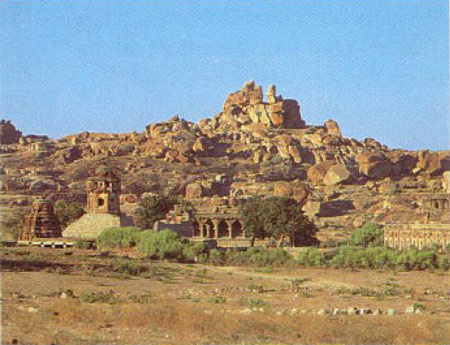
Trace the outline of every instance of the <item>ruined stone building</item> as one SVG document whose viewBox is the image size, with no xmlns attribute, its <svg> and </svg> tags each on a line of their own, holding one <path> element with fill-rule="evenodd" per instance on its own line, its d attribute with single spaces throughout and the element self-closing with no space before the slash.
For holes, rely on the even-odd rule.
<svg viewBox="0 0 450 345">
<path fill-rule="evenodd" d="M 238 206 L 244 203 L 247 199 L 225 198 L 212 198 L 208 200 L 194 199 L 189 200 L 195 204 L 196 212 L 187 211 L 180 205 L 176 205 L 173 211 L 169 212 L 164 219 L 155 223 L 154 230 L 159 231 L 168 229 L 176 232 L 185 237 L 200 241 L 209 239 L 217 241 L 217 245 L 223 247 L 245 247 L 250 246 L 251 240 L 246 234 L 242 224 L 238 209 Z M 255 245 L 263 245 L 267 244 L 267 240 L 257 240 Z"/>
<path fill-rule="evenodd" d="M 385 245 L 392 248 L 408 249 L 411 245 L 419 249 L 436 245 L 443 247 L 450 245 L 450 194 L 442 194 L 425 197 L 422 201 L 422 206 L 423 219 L 421 223 L 399 224 L 386 224 L 384 232 L 384 241 Z"/>
<path fill-rule="evenodd" d="M 24 228 L 20 238 L 22 240 L 31 240 L 37 238 L 56 238 L 61 237 L 61 228 L 58 220 L 54 212 L 53 203 L 49 200 L 43 199 L 39 199 L 33 202 L 31 211 L 29 215 L 26 219 Z"/>
<path fill-rule="evenodd" d="M 97 172 L 96 175 L 88 179 L 86 183 L 87 201 L 87 213 L 83 215 L 80 219 L 69 225 L 63 233 L 63 237 L 69 238 L 96 239 L 105 228 L 112 227 L 130 226 L 133 224 L 132 220 L 121 212 L 120 207 L 120 194 L 121 188 L 120 179 L 116 176 L 112 170 L 106 167 L 100 167 Z"/>
</svg>

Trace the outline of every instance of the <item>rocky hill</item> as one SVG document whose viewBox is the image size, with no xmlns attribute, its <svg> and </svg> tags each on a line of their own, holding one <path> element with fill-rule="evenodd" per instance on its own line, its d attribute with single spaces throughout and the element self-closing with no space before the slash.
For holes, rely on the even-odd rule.
<svg viewBox="0 0 450 345">
<path fill-rule="evenodd" d="M 220 113 L 195 123 L 183 119 L 176 115 L 165 122 L 150 124 L 141 132 L 113 134 L 83 132 L 55 140 L 43 136 L 23 135 L 9 122 L 1 121 L 1 199 L 2 213 L 7 215 L 14 208 L 30 205 L 34 197 L 43 196 L 56 200 L 61 198 L 85 201 L 84 183 L 87 177 L 103 162 L 116 168 L 122 180 L 122 208 L 131 212 L 140 197 L 146 193 L 161 193 L 174 194 L 199 201 L 212 207 L 220 203 L 220 198 L 229 200 L 258 194 L 291 196 L 304 202 L 305 212 L 316 220 L 324 237 L 342 237 L 366 221 L 387 222 L 421 220 L 420 206 L 423 197 L 447 191 L 450 166 L 450 152 L 392 150 L 371 138 L 361 141 L 343 136 L 337 122 L 330 119 L 322 125 L 309 125 L 302 119 L 299 102 L 279 96 L 274 85 L 268 88 L 265 101 L 261 86 L 249 80 L 239 91 L 229 94 Z"/>
</svg>

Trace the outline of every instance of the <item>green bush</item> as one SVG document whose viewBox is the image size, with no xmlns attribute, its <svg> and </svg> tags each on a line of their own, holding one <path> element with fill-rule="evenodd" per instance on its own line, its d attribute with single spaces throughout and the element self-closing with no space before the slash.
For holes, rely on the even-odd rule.
<svg viewBox="0 0 450 345">
<path fill-rule="evenodd" d="M 445 271 L 449 270 L 450 268 L 450 258 L 447 256 L 440 256 L 438 260 L 438 264 L 439 268 Z"/>
<path fill-rule="evenodd" d="M 214 265 L 220 265 L 224 263 L 224 256 L 220 251 L 216 249 L 212 249 L 209 254 L 209 263 L 213 264 Z"/>
<path fill-rule="evenodd" d="M 202 255 L 207 255 L 208 251 L 206 246 L 205 243 L 201 242 L 198 242 L 194 243 L 189 243 L 184 246 L 183 250 L 183 254 L 185 258 L 189 261 L 199 260 L 200 261 L 202 257 Z"/>
<path fill-rule="evenodd" d="M 74 247 L 80 249 L 91 249 L 93 246 L 93 242 L 87 241 L 78 240 L 74 243 Z"/>
<path fill-rule="evenodd" d="M 184 249 L 186 245 L 176 233 L 169 230 L 164 230 L 160 232 L 155 232 L 151 230 L 147 230 L 140 233 L 137 247 L 139 252 L 146 254 L 149 258 L 156 259 L 169 259 L 184 260 Z"/>
<path fill-rule="evenodd" d="M 275 250 L 270 250 L 265 248 L 259 247 L 251 247 L 244 251 L 232 250 L 228 250 L 224 255 L 224 261 L 226 264 L 238 266 L 255 266 L 259 267 L 276 266 L 281 266 L 285 265 L 293 259 L 290 254 L 284 250 L 279 248 Z"/>
<path fill-rule="evenodd" d="M 350 240 L 350 244 L 356 246 L 362 246 L 366 247 L 371 246 L 383 246 L 383 231 L 379 225 L 369 222 L 364 224 L 364 226 L 358 229 L 351 235 Z"/>
<path fill-rule="evenodd" d="M 324 265 L 325 263 L 325 257 L 323 253 L 319 249 L 312 247 L 308 247 L 306 250 L 300 253 L 296 261 L 300 264 L 306 266 L 315 267 L 319 267 Z"/>
<path fill-rule="evenodd" d="M 299 255 L 296 261 L 300 265 L 316 267 L 325 266 L 329 266 L 339 268 L 365 268 L 378 269 L 383 268 L 409 270 L 415 269 L 420 270 L 439 268 L 447 271 L 450 267 L 450 260 L 446 257 L 438 254 L 436 250 L 428 249 L 419 250 L 412 248 L 407 251 L 400 251 L 384 247 L 373 247 L 363 248 L 355 246 L 341 246 L 340 248 L 324 253 L 315 248 L 308 248 Z"/>
<path fill-rule="evenodd" d="M 130 248 L 136 245 L 138 240 L 138 235 L 143 231 L 139 228 L 135 227 L 110 227 L 103 230 L 99 236 L 97 240 L 98 247 L 101 249 L 106 249 L 119 248 L 121 249 L 126 248 Z"/>
<path fill-rule="evenodd" d="M 145 270 L 144 269 L 144 268 L 138 265 L 134 262 L 131 260 L 124 258 L 118 258 L 112 263 L 112 267 L 111 268 L 113 272 L 122 273 L 123 273 L 134 276 L 138 275 Z"/>
</svg>

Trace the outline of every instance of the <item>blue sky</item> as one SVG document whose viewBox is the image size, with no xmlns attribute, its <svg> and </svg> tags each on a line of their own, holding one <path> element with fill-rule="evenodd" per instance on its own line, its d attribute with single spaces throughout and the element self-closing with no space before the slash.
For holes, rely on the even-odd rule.
<svg viewBox="0 0 450 345">
<path fill-rule="evenodd" d="M 127 1 L 1 0 L 1 117 L 9 119 L 26 134 L 47 134 L 54 138 L 81 131 L 126 132 L 134 130 L 142 131 L 147 124 L 165 120 L 176 113 L 193 122 L 220 112 L 227 94 L 237 90 L 247 80 L 253 79 L 265 89 L 273 83 L 284 97 L 297 99 L 301 103 L 302 115 L 308 124 L 321 124 L 330 117 L 337 120 L 345 136 L 358 138 L 373 137 L 393 148 L 424 149 L 447 149 L 449 144 L 448 2 L 444 0 L 306 1 Z"/>
</svg>

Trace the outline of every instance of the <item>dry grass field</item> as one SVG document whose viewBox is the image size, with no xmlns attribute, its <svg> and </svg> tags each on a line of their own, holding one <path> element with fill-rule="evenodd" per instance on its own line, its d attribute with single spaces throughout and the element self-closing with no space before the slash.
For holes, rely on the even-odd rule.
<svg viewBox="0 0 450 345">
<path fill-rule="evenodd" d="M 264 344 L 317 344 L 321 343 L 370 344 L 450 344 L 450 274 L 440 272 L 400 272 L 369 270 L 283 268 L 264 268 L 221 267 L 149 261 L 142 258 L 121 259 L 113 256 L 101 256 L 98 252 L 78 249 L 64 250 L 29 248 L 4 248 L 2 254 L 2 344 Z M 349 307 L 371 309 L 372 315 L 345 315 Z M 404 312 L 413 305 L 422 312 L 410 314 Z M 387 315 L 388 309 L 395 309 L 398 313 L 394 315 Z"/>
</svg>

